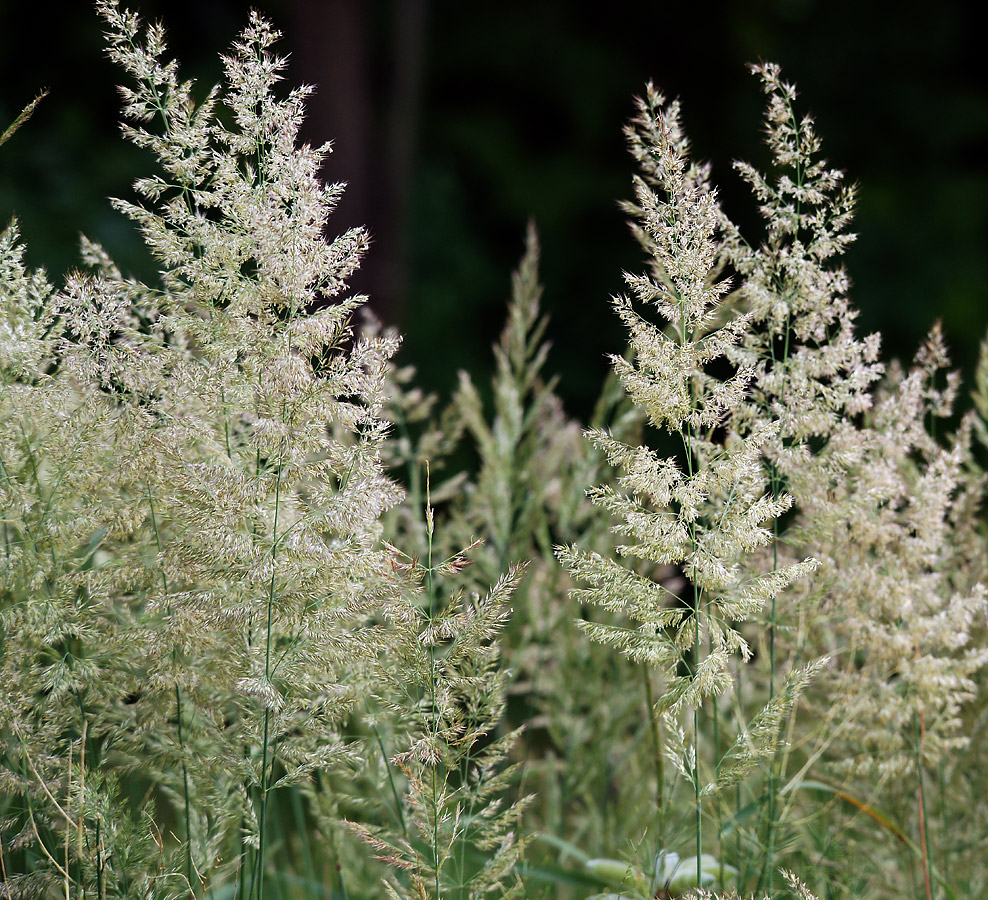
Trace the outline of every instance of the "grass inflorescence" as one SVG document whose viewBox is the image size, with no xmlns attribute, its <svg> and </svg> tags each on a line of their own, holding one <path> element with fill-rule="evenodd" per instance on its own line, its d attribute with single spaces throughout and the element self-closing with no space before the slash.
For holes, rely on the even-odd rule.
<svg viewBox="0 0 988 900">
<path fill-rule="evenodd" d="M 610 303 L 627 333 L 589 424 L 568 416 L 548 370 L 551 324 L 540 310 L 539 239 L 530 225 L 488 387 L 463 374 L 448 404 L 418 391 L 413 367 L 398 367 L 399 334 L 367 317 L 346 285 L 369 241 L 363 228 L 324 237 L 343 188 L 318 181 L 325 152 L 297 142 L 308 89 L 282 89 L 276 31 L 256 13 L 224 59 L 223 81 L 203 94 L 168 60 L 164 32 L 110 0 L 99 0 L 109 54 L 125 75 L 123 134 L 159 163 L 116 208 L 138 226 L 159 269 L 153 284 L 127 277 L 100 246 L 83 239 L 80 267 L 57 285 L 27 265 L 16 220 L 0 234 L 0 896 L 9 898 L 229 900 L 726 897 L 752 895 L 809 900 L 981 897 L 988 891 L 988 783 L 978 755 L 988 727 L 985 472 L 979 461 L 988 442 L 988 343 L 967 412 L 938 326 L 907 366 L 881 359 L 878 335 L 858 336 L 843 257 L 856 193 L 821 156 L 821 139 L 776 65 L 752 67 L 765 92 L 769 172 L 738 162 L 763 220 L 759 234 L 743 233 L 722 210 L 709 168 L 693 159 L 678 105 L 649 84 L 625 133 L 637 169 L 626 211 L 646 262 Z M 0 136 L 27 141 L 36 99 Z"/>
</svg>

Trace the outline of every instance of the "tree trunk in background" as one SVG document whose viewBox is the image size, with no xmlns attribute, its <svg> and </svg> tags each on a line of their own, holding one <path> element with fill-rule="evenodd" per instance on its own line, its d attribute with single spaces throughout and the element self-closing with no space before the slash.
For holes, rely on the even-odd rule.
<svg viewBox="0 0 988 900">
<path fill-rule="evenodd" d="M 322 167 L 326 182 L 346 181 L 348 188 L 330 222 L 331 237 L 354 225 L 367 225 L 373 243 L 365 264 L 350 281 L 353 290 L 370 294 L 371 306 L 386 324 L 399 322 L 407 278 L 407 220 L 422 92 L 428 0 L 393 0 L 387 4 L 386 17 L 392 24 L 391 42 L 379 59 L 383 43 L 372 40 L 373 6 L 364 0 L 295 0 L 290 4 L 288 32 L 293 48 L 294 77 L 317 88 L 309 103 L 303 138 L 317 145 L 331 138 L 334 149 Z"/>
</svg>

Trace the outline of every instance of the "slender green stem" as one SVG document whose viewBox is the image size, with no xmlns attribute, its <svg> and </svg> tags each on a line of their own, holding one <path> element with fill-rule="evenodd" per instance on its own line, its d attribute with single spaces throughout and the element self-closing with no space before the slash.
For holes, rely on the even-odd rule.
<svg viewBox="0 0 988 900">
<path fill-rule="evenodd" d="M 177 733 L 179 744 L 183 782 L 184 818 L 186 841 L 186 877 L 193 899 L 196 895 L 192 879 L 193 869 L 191 843 L 192 839 L 190 805 L 190 793 L 183 728 L 183 708 L 180 687 L 176 684 L 174 689 L 177 721 Z M 162 547 L 155 511 L 152 490 L 149 482 L 148 487 L 148 496 L 152 527 L 158 552 L 161 553 Z M 160 572 L 165 595 L 169 592 L 167 574 L 162 566 Z M 173 648 L 172 653 L 173 663 L 177 658 L 177 649 Z M 171 614 L 170 604 L 167 613 Z"/>
<path fill-rule="evenodd" d="M 301 794 L 297 788 L 293 788 L 289 792 L 295 828 L 301 847 L 300 851 L 307 877 L 312 884 L 318 884 L 318 876 L 314 859 L 311 837 L 312 831 L 307 820 Z"/>
<path fill-rule="evenodd" d="M 431 627 L 435 614 L 435 598 L 433 578 L 433 539 L 434 523 L 431 505 L 430 470 L 429 462 L 426 460 L 426 511 L 427 533 L 427 567 L 426 572 L 429 607 L 428 618 Z M 435 898 L 440 900 L 439 820 L 438 801 L 438 761 L 432 765 L 432 788 L 433 850 Z M 430 670 L 430 708 L 433 719 L 433 739 L 438 745 L 439 733 L 439 717 L 436 709 L 437 691 L 435 663 L 435 650 L 434 641 L 430 639 L 429 650 Z"/>
<path fill-rule="evenodd" d="M 662 752 L 659 725 L 655 712 L 655 704 L 650 670 L 647 664 L 642 664 L 642 670 L 650 727 L 653 744 L 653 751 L 656 779 L 656 808 L 661 821 L 664 813 L 664 801 L 663 797 L 664 785 L 664 764 Z"/>
<path fill-rule="evenodd" d="M 694 769 L 693 773 L 695 804 L 696 878 L 697 887 L 702 884 L 702 867 L 701 863 L 702 849 L 702 815 L 700 789 L 700 707 L 698 699 L 693 708 L 694 752 Z M 700 658 L 699 593 L 694 585 L 694 594 L 696 602 L 694 613 L 694 649 L 695 653 L 694 670 L 694 677 L 696 677 Z"/>
<path fill-rule="evenodd" d="M 773 857 L 776 832 L 777 796 L 779 787 L 778 768 L 778 747 L 771 752 L 768 783 L 768 804 L 766 830 L 766 849 L 765 864 L 759 882 L 767 881 L 767 891 L 771 893 L 774 877 Z M 777 597 L 772 595 L 769 628 L 769 702 L 775 698 L 776 674 Z M 785 324 L 783 355 L 781 361 L 775 358 L 774 341 L 770 340 L 773 365 L 781 368 L 780 403 L 784 405 L 786 390 L 786 374 L 790 349 L 791 311 L 787 308 Z M 773 463 L 770 467 L 770 488 L 773 499 L 777 498 L 782 488 L 777 467 Z M 778 570 L 779 517 L 773 517 L 773 570 Z M 803 168 L 797 164 L 797 182 L 801 187 L 803 179 Z M 796 127 L 797 142 L 799 132 Z M 799 214 L 797 204 L 797 219 Z M 793 113 L 794 128 L 795 118 Z"/>
<path fill-rule="evenodd" d="M 777 751 L 773 750 L 770 762 L 768 781 L 768 804 L 766 830 L 766 851 L 763 875 L 758 881 L 766 880 L 769 893 L 774 879 L 773 861 L 774 851 L 776 806 L 778 786 L 777 771 Z M 771 614 L 769 632 L 769 662 L 770 666 L 769 695 L 770 702 L 774 699 L 775 691 L 776 648 L 775 643 L 777 606 L 775 595 L 771 601 Z M 778 520 L 776 517 L 773 521 L 773 570 L 778 568 Z M 773 495 L 775 492 L 775 473 L 773 467 Z"/>
<path fill-rule="evenodd" d="M 940 842 L 942 850 L 942 869 L 943 879 L 946 884 L 950 884 L 950 872 L 949 855 L 950 843 L 945 839 L 948 829 L 945 802 L 946 783 L 944 763 L 942 759 L 938 763 L 939 801 L 939 810 L 941 830 L 940 835 Z"/>
<path fill-rule="evenodd" d="M 96 830 L 96 836 L 95 840 L 96 846 L 96 858 L 97 890 L 98 900 L 104 900 L 105 897 L 104 884 L 103 850 L 101 832 L 101 818 L 97 817 L 95 826 Z"/>
<path fill-rule="evenodd" d="M 230 429 L 225 393 L 225 388 L 221 386 L 220 392 L 221 400 L 221 406 L 223 414 L 223 421 L 225 448 L 228 459 L 232 459 L 232 451 Z M 210 310 L 210 318 L 212 318 L 212 310 Z"/>
<path fill-rule="evenodd" d="M 471 795 L 464 826 L 461 831 L 459 868 L 457 875 L 460 900 L 464 899 L 464 889 L 466 885 L 466 856 L 469 830 L 476 806 L 476 795 Z M 472 746 L 467 752 L 464 764 L 464 777 L 469 777 L 469 769 L 472 759 Z"/>
<path fill-rule="evenodd" d="M 700 774 L 700 705 L 698 697 L 693 704 L 693 730 L 694 748 L 693 771 L 695 814 L 696 877 L 697 887 L 702 883 L 702 820 Z M 694 630 L 692 678 L 697 679 L 701 658 L 700 627 L 701 592 L 692 578 Z M 694 478 L 693 454 L 693 445 L 696 437 L 692 425 L 687 425 L 686 431 L 681 433 L 683 442 L 687 472 L 689 479 Z M 681 346 L 685 346 L 687 341 L 684 300 L 680 297 L 679 336 Z M 690 545 L 695 548 L 697 544 L 697 532 L 695 519 L 689 522 Z M 696 406 L 696 386 L 691 378 L 689 388 L 692 408 Z"/>
<path fill-rule="evenodd" d="M 712 713 L 715 770 L 716 780 L 719 781 L 721 766 L 719 707 L 718 697 L 714 697 Z M 718 884 L 722 886 L 724 882 L 724 866 L 725 862 L 721 845 L 724 825 L 723 820 L 723 805 L 719 800 L 714 807 L 717 815 L 717 843 L 719 866 Z M 708 651 L 713 652 L 713 644 L 712 635 L 708 634 Z"/>
<path fill-rule="evenodd" d="M 182 760 L 181 766 L 183 779 L 184 809 L 184 820 L 186 836 L 186 876 L 193 899 L 197 896 L 192 879 L 193 868 L 192 863 L 192 841 L 189 780 L 185 756 L 185 744 L 183 732 L 183 713 L 180 689 L 176 684 L 174 691 L 176 707 L 178 739 Z"/>
<path fill-rule="evenodd" d="M 918 795 L 918 825 L 921 855 L 923 869 L 925 896 L 926 900 L 932 900 L 931 877 L 925 793 L 923 770 L 923 748 L 925 737 L 925 727 L 924 714 L 920 710 L 918 725 L 917 757 Z"/>
<path fill-rule="evenodd" d="M 264 860 L 266 829 L 266 818 L 269 788 L 269 754 L 270 708 L 266 707 L 264 712 L 262 746 L 261 789 L 261 809 L 259 821 L 259 836 L 254 875 L 257 889 L 256 894 L 257 900 L 263 900 Z M 276 566 L 278 547 L 278 531 L 280 507 L 280 494 L 284 464 L 284 453 L 281 454 L 277 473 L 272 545 L 272 560 L 273 564 L 267 603 L 267 615 L 265 649 L 265 680 L 270 679 L 273 614 L 277 570 Z M 270 765 L 273 770 L 273 757 Z"/>
<path fill-rule="evenodd" d="M 735 820 L 734 824 L 735 842 L 735 865 L 740 873 L 742 858 L 742 848 L 740 824 L 740 812 L 742 808 L 742 802 L 741 785 L 739 781 L 735 788 Z M 737 686 L 737 708 L 741 710 L 743 679 L 743 667 L 739 666 Z"/>
<path fill-rule="evenodd" d="M 376 724 L 373 729 L 375 734 L 376 740 L 381 753 L 388 777 L 390 787 L 395 804 L 397 817 L 401 826 L 403 835 L 407 840 L 408 834 L 403 808 L 394 778 L 391 764 L 388 758 L 382 738 Z"/>
<path fill-rule="evenodd" d="M 80 890 L 83 900 L 85 900 L 86 890 L 84 868 L 83 863 L 84 853 L 85 811 L 85 770 L 86 760 L 85 755 L 87 731 L 87 721 L 85 717 L 85 706 L 81 692 L 78 696 L 81 719 L 79 771 L 79 809 L 77 814 L 78 834 L 78 867 Z M 66 849 L 68 846 L 68 827 L 66 827 Z M 68 858 L 66 858 L 66 866 L 68 869 Z"/>
</svg>

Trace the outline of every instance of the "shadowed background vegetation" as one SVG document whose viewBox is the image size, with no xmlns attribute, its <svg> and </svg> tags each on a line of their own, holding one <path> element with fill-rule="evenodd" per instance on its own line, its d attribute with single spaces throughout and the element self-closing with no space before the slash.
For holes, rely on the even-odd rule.
<svg viewBox="0 0 988 900">
<path fill-rule="evenodd" d="M 616 203 L 630 188 L 621 127 L 648 78 L 683 102 L 697 157 L 712 161 L 727 212 L 745 225 L 754 225 L 741 182 L 729 170 L 732 159 L 765 160 L 756 123 L 762 98 L 743 64 L 760 59 L 776 59 L 799 88 L 827 138 L 828 158 L 862 185 L 854 229 L 862 236 L 846 255 L 863 334 L 880 328 L 888 354 L 909 358 L 935 318 L 942 317 L 955 364 L 970 372 L 985 325 L 988 230 L 988 93 L 978 57 L 979 33 L 961 0 L 931 6 L 910 0 L 895 7 L 847 0 L 743 0 L 702 5 L 613 1 L 593 9 L 566 2 L 464 4 L 441 0 L 143 0 L 141 11 L 167 25 L 171 51 L 205 87 L 220 75 L 214 48 L 227 46 L 254 5 L 286 33 L 281 49 L 292 53 L 288 79 L 318 84 L 306 125 L 309 141 L 334 140 L 335 150 L 325 167 L 325 178 L 350 183 L 332 228 L 368 224 L 375 242 L 354 286 L 370 294 L 374 310 L 406 334 L 402 358 L 417 365 L 421 386 L 448 394 L 461 367 L 484 377 L 527 219 L 533 217 L 542 235 L 545 302 L 562 398 L 577 414 L 587 414 L 607 365 L 603 356 L 622 345 L 621 334 L 603 299 L 621 289 L 620 272 L 635 266 L 638 255 Z M 31 262 L 63 271 L 77 262 L 78 229 L 103 243 L 125 267 L 146 278 L 151 263 L 138 237 L 104 199 L 109 195 L 130 197 L 130 184 L 145 161 L 118 136 L 117 73 L 103 55 L 97 18 L 87 2 L 22 3 L 0 1 L 0 121 L 9 121 L 43 86 L 51 90 L 24 133 L 6 147 L 0 173 L 0 217 L 20 216 Z"/>
</svg>

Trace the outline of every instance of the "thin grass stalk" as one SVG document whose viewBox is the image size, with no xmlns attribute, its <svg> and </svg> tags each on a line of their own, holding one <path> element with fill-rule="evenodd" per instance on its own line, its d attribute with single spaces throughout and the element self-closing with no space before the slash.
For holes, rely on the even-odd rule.
<svg viewBox="0 0 988 900">
<path fill-rule="evenodd" d="M 270 708 L 266 707 L 264 713 L 262 746 L 261 789 L 261 810 L 259 824 L 259 839 L 254 872 L 257 889 L 256 896 L 258 900 L 263 900 L 264 860 L 266 821 L 269 785 L 268 761 L 269 749 Z M 270 664 L 278 539 L 278 530 L 280 506 L 280 492 L 284 463 L 284 449 L 279 462 L 277 475 L 272 544 L 272 561 L 273 565 L 267 605 L 266 641 L 265 650 L 265 681 L 269 680 L 271 672 Z M 271 769 L 274 764 L 272 751 Z"/>
<path fill-rule="evenodd" d="M 290 790 L 292 816 L 300 844 L 300 853 L 302 857 L 307 877 L 310 883 L 314 884 L 318 883 L 318 877 L 316 871 L 311 842 L 309 838 L 310 829 L 306 820 L 304 807 L 300 793 L 296 787 Z"/>
<path fill-rule="evenodd" d="M 702 885 L 702 819 L 700 777 L 699 769 L 701 748 L 700 733 L 700 715 L 699 702 L 695 702 L 693 709 L 693 770 L 695 818 L 696 874 L 696 886 Z M 693 594 L 694 632 L 694 642 L 693 677 L 697 677 L 699 669 L 701 652 L 699 619 L 702 591 L 698 590 L 695 579 L 691 579 Z M 681 432 L 684 445 L 684 451 L 688 475 L 691 479 L 694 475 L 692 449 L 695 436 L 692 424 L 687 424 L 685 434 Z M 680 314 L 679 333 L 681 345 L 685 346 L 687 340 L 685 299 L 680 296 L 679 300 Z M 695 520 L 691 520 L 689 528 L 691 545 L 696 547 L 697 537 Z M 696 404 L 695 385 L 692 378 L 690 382 L 691 407 Z"/>
<path fill-rule="evenodd" d="M 782 758 L 777 770 L 780 774 L 788 772 L 788 766 L 795 742 L 796 708 L 794 704 L 787 721 L 786 726 L 787 734 L 782 746 Z M 805 609 L 801 608 L 799 612 L 795 655 L 801 659 L 807 630 Z M 789 797 L 782 803 L 782 810 L 778 815 L 779 821 L 786 820 L 791 812 L 795 803 L 795 791 L 791 791 Z M 801 773 L 797 773 L 793 779 L 777 793 L 777 802 L 783 793 L 797 783 L 797 779 L 801 779 Z M 773 752 L 773 761 L 776 756 Z"/>
<path fill-rule="evenodd" d="M 408 835 L 407 826 L 402 805 L 393 774 L 393 770 L 388 757 L 386 751 L 380 732 L 376 724 L 373 727 L 377 745 L 380 750 L 382 758 L 388 777 L 389 784 L 395 804 L 396 816 L 401 827 L 403 836 L 407 839 Z"/>
<path fill-rule="evenodd" d="M 774 877 L 773 864 L 775 831 L 776 799 L 778 784 L 776 773 L 777 767 L 777 749 L 772 752 L 769 764 L 768 791 L 768 804 L 766 828 L 766 846 L 765 863 L 759 879 L 759 888 L 763 880 L 767 880 L 767 888 L 770 892 Z M 771 602 L 769 637 L 769 661 L 770 667 L 769 690 L 769 701 L 773 701 L 775 694 L 775 682 L 776 652 L 775 643 L 777 610 L 776 597 L 773 595 Z M 778 568 L 778 518 L 773 520 L 773 570 Z M 777 473 L 773 465 L 771 487 L 772 491 L 775 496 L 778 490 Z"/>
<path fill-rule="evenodd" d="M 239 863 L 235 877 L 234 894 L 235 900 L 244 900 L 247 881 L 247 877 L 246 870 L 248 863 L 252 858 L 245 853 L 247 852 L 242 852 L 239 857 Z M 243 813 L 240 818 L 239 831 L 242 845 L 246 835 L 246 823 Z M 243 788 L 247 789 L 247 784 L 245 783 Z"/>
<path fill-rule="evenodd" d="M 0 878 L 2 878 L 4 883 L 7 883 L 8 878 L 5 860 L 5 856 L 2 843 L 0 843 Z"/>
<path fill-rule="evenodd" d="M 944 884 L 950 884 L 950 873 L 949 854 L 950 846 L 946 838 L 948 831 L 948 825 L 945 806 L 946 780 L 944 763 L 942 759 L 938 763 L 939 801 L 939 810 L 941 830 L 940 839 L 942 850 L 942 867 Z"/>
<path fill-rule="evenodd" d="M 720 735 L 719 720 L 719 702 L 714 697 L 712 725 L 713 723 L 713 730 L 715 772 L 715 778 L 719 779 L 721 768 Z M 718 882 L 722 886 L 724 882 L 724 867 L 725 863 L 722 850 L 723 818 L 722 811 L 723 805 L 718 798 L 715 808 L 717 819 L 717 843 L 719 867 Z M 712 637 L 708 634 L 708 650 L 713 651 L 713 644 Z"/>
<path fill-rule="evenodd" d="M 734 824 L 735 840 L 735 862 L 740 874 L 741 871 L 742 851 L 742 843 L 740 829 L 740 814 L 742 807 L 741 781 L 735 785 L 735 820 Z M 737 707 L 740 715 L 742 697 L 743 673 L 743 666 L 738 666 L 737 694 Z"/>
<path fill-rule="evenodd" d="M 79 811 L 77 821 L 79 870 L 80 874 L 80 882 L 83 886 L 82 891 L 85 897 L 85 881 L 83 875 L 84 837 L 84 820 L 85 814 L 84 810 L 85 798 L 85 753 L 88 730 L 87 725 L 87 720 L 83 717 L 80 742 L 80 759 L 79 766 L 80 770 L 79 785 Z M 80 698 L 80 706 L 82 702 Z"/>
<path fill-rule="evenodd" d="M 98 817 L 96 823 L 96 839 L 97 881 L 97 892 L 99 900 L 104 900 L 105 896 L 103 877 L 103 849 L 101 830 L 101 818 Z"/>
<path fill-rule="evenodd" d="M 700 790 L 700 745 L 699 728 L 700 712 L 699 703 L 695 703 L 693 711 L 694 743 L 694 768 L 693 773 L 694 783 L 696 846 L 696 885 L 702 884 L 702 868 L 701 864 L 702 850 L 702 816 Z M 694 585 L 694 595 L 696 599 L 694 630 L 694 645 L 696 656 L 694 664 L 697 668 L 699 664 L 700 640 L 699 617 L 699 594 Z"/>
<path fill-rule="evenodd" d="M 189 781 L 186 760 L 186 751 L 183 730 L 183 712 L 180 689 L 177 683 L 174 688 L 177 720 L 177 733 L 182 760 L 181 765 L 183 781 L 184 818 L 186 841 L 186 876 L 193 899 L 196 896 L 192 879 L 193 866 L 191 845 L 192 841 L 191 826 Z M 158 552 L 161 553 L 162 548 L 151 487 L 148 482 L 148 496 L 152 527 Z M 169 590 L 167 575 L 163 567 L 160 571 L 164 591 L 167 596 Z M 172 648 L 173 663 L 177 658 L 177 648 Z M 171 614 L 170 604 L 167 613 Z"/>
<path fill-rule="evenodd" d="M 693 705 L 693 777 L 695 812 L 696 882 L 699 886 L 702 881 L 702 819 L 700 777 L 700 714 L 699 701 Z M 702 594 L 695 583 L 691 583 L 693 594 L 694 633 L 692 669 L 693 678 L 697 677 L 700 663 L 701 645 L 699 620 Z M 693 428 L 689 424 L 683 437 L 685 456 L 689 478 L 694 475 L 691 445 L 693 441 Z M 695 523 L 690 521 L 690 541 L 695 547 L 696 541 L 696 530 Z M 681 319 L 681 340 L 685 344 L 685 322 Z"/>
<path fill-rule="evenodd" d="M 67 824 L 65 829 L 64 844 L 65 872 L 64 885 L 65 900 L 70 900 L 70 882 L 68 873 L 70 869 L 70 840 L 71 830 Z M 68 749 L 67 786 L 67 793 L 71 793 L 72 777 L 72 747 L 70 742 Z"/>
<path fill-rule="evenodd" d="M 466 886 L 466 862 L 467 840 L 469 828 L 469 824 L 472 819 L 476 804 L 476 796 L 471 796 L 466 818 L 466 823 L 462 830 L 460 845 L 460 857 L 458 877 L 459 887 L 459 894 L 460 900 L 464 899 L 464 889 Z M 471 761 L 471 748 L 467 752 L 464 769 L 464 778 L 469 777 L 469 768 Z"/>
<path fill-rule="evenodd" d="M 918 824 L 921 858 L 923 870 L 925 896 L 926 900 L 932 900 L 930 865 L 928 843 L 925 791 L 923 772 L 923 748 L 925 737 L 925 713 L 920 709 L 918 725 L 917 761 L 918 793 Z"/>
<path fill-rule="evenodd" d="M 775 873 L 773 863 L 776 826 L 776 810 L 779 781 L 777 775 L 778 747 L 771 754 L 768 784 L 768 806 L 766 830 L 766 857 L 763 871 L 767 882 L 766 889 L 771 893 Z M 771 600 L 769 635 L 769 702 L 775 697 L 776 660 L 777 599 L 774 594 Z M 780 404 L 784 406 L 786 389 L 786 373 L 788 364 L 791 324 L 791 311 L 787 310 L 785 323 L 784 346 L 781 361 L 776 360 L 774 341 L 769 341 L 773 360 L 773 368 L 780 364 L 783 374 L 780 390 Z M 779 521 L 776 516 L 772 521 L 773 533 L 772 553 L 773 557 L 773 570 L 778 568 Z M 773 464 L 770 468 L 770 487 L 773 497 L 777 497 L 781 490 L 777 467 Z M 799 164 L 797 155 L 796 178 L 798 187 L 802 188 L 804 180 L 804 167 Z M 798 148 L 799 138 L 799 129 L 794 110 L 790 103 L 789 108 Z M 796 214 L 797 222 L 801 209 L 801 200 L 796 200 Z M 759 888 L 763 879 L 760 875 Z"/>
<path fill-rule="evenodd" d="M 429 610 L 428 615 L 431 627 L 435 614 L 435 597 L 433 573 L 433 543 L 434 521 L 431 503 L 431 476 L 429 462 L 426 459 L 426 513 L 427 535 L 427 566 L 426 570 Z M 439 822 L 438 805 L 438 759 L 432 766 L 432 801 L 433 833 L 434 881 L 436 900 L 440 900 Z M 437 745 L 439 738 L 439 719 L 436 708 L 437 688 L 435 666 L 435 642 L 430 639 L 429 651 L 430 669 L 430 707 L 433 720 L 433 740 Z"/>
<path fill-rule="evenodd" d="M 67 837 L 74 825 L 71 815 L 64 809 L 48 788 L 46 782 L 41 776 L 30 757 L 28 745 L 20 728 L 15 725 L 14 730 L 20 744 L 22 755 L 21 777 L 27 779 L 27 768 L 29 768 L 37 780 L 40 787 L 54 807 L 66 822 Z M 33 831 L 44 854 L 56 867 L 61 875 L 67 872 L 54 859 L 48 851 L 42 840 L 33 815 L 33 806 L 30 793 L 25 791 L 24 795 Z"/>
<path fill-rule="evenodd" d="M 655 703 L 649 666 L 643 662 L 642 670 L 651 735 L 653 743 L 653 751 L 656 779 L 656 810 L 661 824 L 664 817 L 664 802 L 663 798 L 664 784 L 664 763 L 661 745 L 660 726 L 655 713 Z"/>
</svg>

